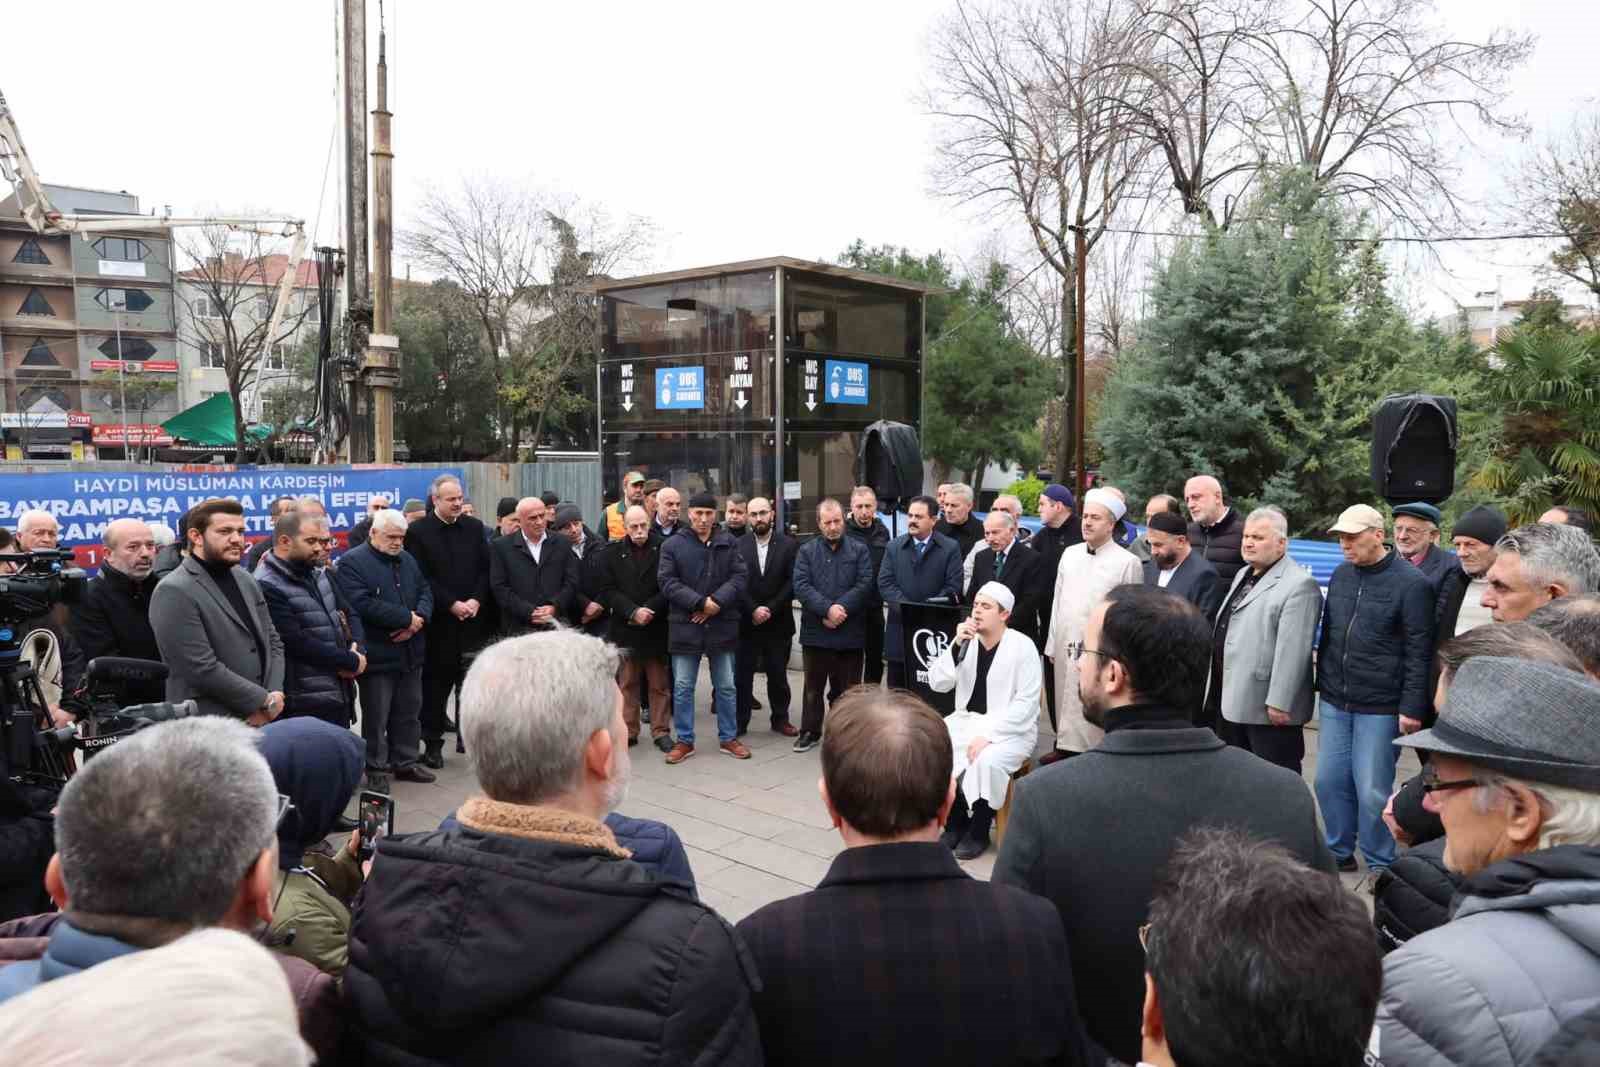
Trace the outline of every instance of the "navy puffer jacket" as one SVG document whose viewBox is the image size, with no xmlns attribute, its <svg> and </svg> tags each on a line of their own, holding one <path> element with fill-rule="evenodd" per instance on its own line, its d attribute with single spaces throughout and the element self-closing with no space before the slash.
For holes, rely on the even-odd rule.
<svg viewBox="0 0 1600 1067">
<path fill-rule="evenodd" d="M 842 536 L 837 548 L 830 547 L 823 535 L 817 535 L 800 547 L 796 558 L 793 586 L 801 605 L 801 646 L 845 650 L 864 648 L 865 620 L 872 594 L 874 575 L 870 549 L 859 540 Z M 826 614 L 836 602 L 848 612 L 844 626 L 830 629 L 823 624 Z"/>
<path fill-rule="evenodd" d="M 255 576 L 265 596 L 273 624 L 283 642 L 285 659 L 285 713 L 293 715 L 315 715 L 337 725 L 348 725 L 353 707 L 353 684 L 337 676 L 339 671 L 354 672 L 360 665 L 357 655 L 349 649 L 352 641 L 364 648 L 363 632 L 359 616 L 346 610 L 326 569 L 281 560 L 275 553 L 264 554 Z M 347 621 L 351 636 L 344 636 Z"/>
<path fill-rule="evenodd" d="M 660 552 L 659 587 L 669 604 L 669 652 L 687 654 L 732 651 L 738 643 L 740 615 L 747 582 L 747 569 L 733 537 L 721 528 L 714 528 L 708 541 L 704 542 L 686 525 L 664 540 Z M 700 610 L 707 596 L 716 602 L 720 613 L 697 625 L 690 617 Z"/>
<path fill-rule="evenodd" d="M 1427 685 L 1434 633 L 1435 588 L 1424 574 L 1391 550 L 1377 563 L 1361 566 L 1346 562 L 1337 567 L 1327 590 L 1317 662 L 1317 685 L 1324 699 L 1348 713 L 1401 714 L 1421 720 L 1432 706 Z"/>
<path fill-rule="evenodd" d="M 413 612 L 426 620 L 432 618 L 433 600 L 432 590 L 415 559 L 403 549 L 394 557 L 379 551 L 368 542 L 348 552 L 339 561 L 335 572 L 339 588 L 366 630 L 373 635 L 367 646 L 368 673 L 400 673 L 422 668 L 424 659 L 427 625 L 405 642 L 389 641 L 389 634 L 409 626 Z"/>
</svg>

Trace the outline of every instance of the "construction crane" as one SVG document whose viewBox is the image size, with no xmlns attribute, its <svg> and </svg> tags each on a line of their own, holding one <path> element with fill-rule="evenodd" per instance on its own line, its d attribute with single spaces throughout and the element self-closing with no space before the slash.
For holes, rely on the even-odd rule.
<svg viewBox="0 0 1600 1067">
<path fill-rule="evenodd" d="M 77 234 L 82 235 L 112 231 L 218 227 L 237 232 L 293 238 L 286 271 L 282 274 L 265 336 L 269 341 L 276 336 L 291 297 L 298 269 L 309 244 L 303 220 L 286 217 L 174 217 L 169 212 L 161 215 L 71 214 L 55 210 L 23 144 L 13 113 L 0 91 L 0 171 L 15 190 L 23 220 L 38 234 L 50 236 Z"/>
</svg>

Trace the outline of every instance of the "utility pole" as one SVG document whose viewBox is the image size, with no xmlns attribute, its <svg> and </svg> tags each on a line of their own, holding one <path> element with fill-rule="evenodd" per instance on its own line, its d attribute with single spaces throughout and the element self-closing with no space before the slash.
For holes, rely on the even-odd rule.
<svg viewBox="0 0 1600 1067">
<path fill-rule="evenodd" d="M 373 324 L 373 308 L 370 296 L 368 202 L 366 22 L 366 0 L 343 0 L 344 110 L 347 215 L 345 221 L 345 272 L 347 320 L 346 353 L 344 379 L 349 391 L 350 428 L 342 450 L 345 461 L 366 462 L 370 457 L 371 443 L 367 420 L 370 415 L 361 377 Z"/>
<path fill-rule="evenodd" d="M 1075 341 L 1076 355 L 1073 416 L 1074 452 L 1078 466 L 1077 486 L 1075 492 L 1080 507 L 1089 482 L 1085 445 L 1086 398 L 1085 391 L 1086 339 L 1086 304 L 1087 244 L 1085 231 L 1082 226 L 1073 227 L 1075 239 L 1076 312 L 1075 317 Z"/>
<path fill-rule="evenodd" d="M 373 112 L 373 249 L 374 281 L 372 330 L 361 377 L 368 389 L 372 412 L 373 461 L 390 464 L 394 457 L 394 392 L 399 383 L 399 338 L 392 333 L 393 289 L 392 265 L 393 221 L 391 112 L 387 109 L 386 35 L 382 22 L 382 4 L 380 0 L 380 48 L 377 69 L 377 106 Z"/>
</svg>

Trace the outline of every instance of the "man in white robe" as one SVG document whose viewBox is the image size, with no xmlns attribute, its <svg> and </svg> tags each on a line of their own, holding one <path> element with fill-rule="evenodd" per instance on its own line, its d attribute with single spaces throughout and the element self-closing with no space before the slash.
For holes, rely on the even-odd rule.
<svg viewBox="0 0 1600 1067">
<path fill-rule="evenodd" d="M 1042 673 L 1033 641 L 1006 626 L 1014 605 L 1014 593 L 1004 585 L 993 581 L 985 583 L 974 597 L 972 614 L 958 625 L 953 640 L 929 666 L 929 687 L 938 692 L 956 691 L 955 710 L 946 720 L 953 747 L 953 776 L 960 786 L 941 840 L 962 860 L 975 859 L 990 846 L 989 830 L 995 813 L 1005 804 L 1011 776 L 1033 752 L 1037 739 Z"/>
<path fill-rule="evenodd" d="M 1089 615 L 1111 589 L 1121 584 L 1142 584 L 1142 565 L 1137 556 L 1115 543 L 1112 534 L 1127 508 L 1120 495 L 1099 487 L 1085 494 L 1082 510 L 1083 542 L 1063 551 L 1056 574 L 1050 627 L 1043 651 L 1054 673 L 1057 701 L 1057 733 L 1054 751 L 1041 758 L 1041 765 L 1086 751 L 1100 744 L 1105 732 L 1085 719 L 1078 691 L 1078 655 L 1097 655 L 1095 651 L 1081 648 Z"/>
</svg>

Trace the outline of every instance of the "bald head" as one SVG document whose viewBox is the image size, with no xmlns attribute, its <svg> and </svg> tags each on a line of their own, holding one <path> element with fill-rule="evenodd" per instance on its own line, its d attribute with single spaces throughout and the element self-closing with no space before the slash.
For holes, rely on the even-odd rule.
<svg viewBox="0 0 1600 1067">
<path fill-rule="evenodd" d="M 106 550 L 104 562 L 120 573 L 135 580 L 142 581 L 152 572 L 156 548 L 154 535 L 150 526 L 142 520 L 123 517 L 108 524 L 102 539 Z"/>
<path fill-rule="evenodd" d="M 1214 524 L 1222 518 L 1225 511 L 1222 486 L 1216 478 L 1209 475 L 1196 475 L 1186 482 L 1184 494 L 1185 503 L 1194 522 L 1207 526 Z"/>
<path fill-rule="evenodd" d="M 537 542 L 544 536 L 549 516 L 547 507 L 541 497 L 530 496 L 523 498 L 519 501 L 515 512 L 519 526 L 527 540 Z"/>
<path fill-rule="evenodd" d="M 632 543 L 640 547 L 646 546 L 650 533 L 651 517 L 645 508 L 639 505 L 627 507 L 624 517 L 625 528 L 627 536 Z"/>
</svg>

